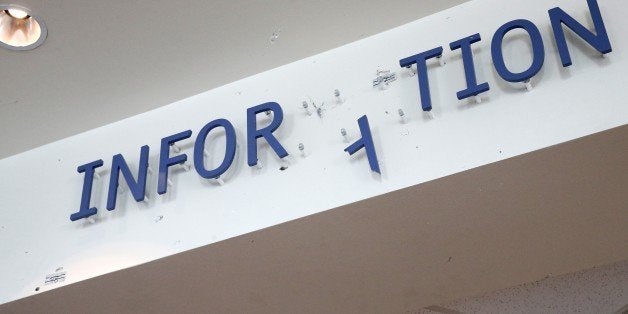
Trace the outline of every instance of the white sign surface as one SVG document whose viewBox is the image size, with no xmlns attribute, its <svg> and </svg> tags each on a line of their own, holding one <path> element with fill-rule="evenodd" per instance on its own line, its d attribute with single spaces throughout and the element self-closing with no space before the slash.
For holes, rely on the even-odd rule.
<svg viewBox="0 0 628 314">
<path fill-rule="evenodd" d="M 628 119 L 626 82 L 628 44 L 623 33 L 628 27 L 628 8 L 622 0 L 600 0 L 600 5 L 614 51 L 604 58 L 575 36 L 568 36 L 573 65 L 568 69 L 561 67 L 546 10 L 558 6 L 591 28 L 586 1 L 548 0 L 476 0 L 375 36 L 219 88 L 128 119 L 59 141 L 0 161 L 1 192 L 0 213 L 0 303 L 31 295 L 49 270 L 63 267 L 70 275 L 63 284 L 83 280 L 378 195 L 626 124 Z M 132 169 L 137 167 L 140 146 L 147 144 L 151 149 L 150 166 L 156 170 L 160 138 L 189 129 L 196 133 L 205 123 L 218 118 L 228 118 L 237 129 L 239 146 L 236 159 L 222 186 L 202 179 L 193 171 L 170 170 L 173 185 L 164 196 L 156 195 L 156 174 L 149 175 L 149 202 L 136 204 L 127 190 L 119 196 L 116 210 L 108 212 L 105 206 L 111 156 L 122 152 Z M 523 85 L 505 83 L 493 70 L 490 53 L 490 39 L 498 27 L 518 17 L 532 20 L 542 32 L 546 53 L 545 66 L 533 80 L 533 90 L 527 93 Z M 264 145 L 260 145 L 261 169 L 247 167 L 245 157 L 246 108 L 272 100 L 284 107 L 284 122 L 275 134 L 291 155 L 282 162 Z M 459 52 L 449 52 L 448 43 L 479 32 L 484 39 L 473 46 L 479 83 L 487 80 L 491 86 L 480 104 L 457 100 L 455 93 L 466 86 Z M 430 61 L 430 74 L 434 119 L 426 118 L 420 110 L 417 79 L 408 70 L 399 68 L 399 59 L 442 45 L 445 49 L 445 66 Z M 357 117 L 368 115 L 383 175 L 373 176 L 363 153 L 351 158 L 342 150 L 347 146 L 339 130 L 345 128 L 351 141 L 358 139 Z M 92 202 L 99 210 L 94 223 L 84 220 L 71 223 L 69 215 L 78 210 L 83 180 L 75 167 L 103 158 L 102 179 L 95 181 Z M 504 47 L 504 55 L 513 69 L 524 68 L 531 60 L 526 38 L 514 36 Z M 378 69 L 395 71 L 397 78 L 386 90 L 371 87 Z M 303 99 L 322 106 L 321 114 L 306 115 L 301 106 Z M 224 141 L 218 136 L 208 155 L 222 157 Z M 192 155 L 192 139 L 182 142 L 182 152 Z M 337 103 L 333 91 L 339 89 L 344 103 Z M 405 111 L 407 123 L 400 123 L 398 109 Z M 305 144 L 305 158 L 298 151 L 299 142 Z"/>
</svg>

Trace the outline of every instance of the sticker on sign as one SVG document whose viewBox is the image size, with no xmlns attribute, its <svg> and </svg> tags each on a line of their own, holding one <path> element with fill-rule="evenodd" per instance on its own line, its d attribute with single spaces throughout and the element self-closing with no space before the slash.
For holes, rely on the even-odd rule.
<svg viewBox="0 0 628 314">
<path fill-rule="evenodd" d="M 59 283 L 65 281 L 67 272 L 65 271 L 59 271 L 61 272 L 56 272 L 52 274 L 47 275 L 45 279 L 45 283 L 43 284 L 47 285 Z"/>
</svg>

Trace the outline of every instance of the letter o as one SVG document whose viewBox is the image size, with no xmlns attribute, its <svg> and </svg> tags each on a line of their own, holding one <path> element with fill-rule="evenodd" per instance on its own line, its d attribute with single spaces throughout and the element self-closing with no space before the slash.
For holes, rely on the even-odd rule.
<svg viewBox="0 0 628 314">
<path fill-rule="evenodd" d="M 493 37 L 491 47 L 492 57 L 495 68 L 498 74 L 505 80 L 509 82 L 522 82 L 531 78 L 540 71 L 544 63 L 545 55 L 544 46 L 539 29 L 529 20 L 520 19 L 518 20 L 514 20 L 505 24 L 496 31 Z M 533 54 L 533 58 L 531 66 L 526 70 L 520 73 L 512 73 L 505 65 L 503 54 L 503 40 L 506 34 L 513 29 L 522 29 L 527 32 L 531 39 Z"/>
</svg>

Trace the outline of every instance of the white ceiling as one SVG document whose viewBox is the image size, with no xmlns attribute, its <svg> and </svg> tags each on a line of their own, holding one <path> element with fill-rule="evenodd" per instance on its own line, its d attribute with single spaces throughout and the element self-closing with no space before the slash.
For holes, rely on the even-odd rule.
<svg viewBox="0 0 628 314">
<path fill-rule="evenodd" d="M 156 0 L 59 0 L 55 1 L 29 0 L 1 2 L 21 4 L 42 16 L 48 27 L 48 38 L 42 46 L 32 51 L 19 52 L 0 49 L 2 80 L 0 86 L 0 159 L 82 132 L 141 113 L 257 73 L 322 52 L 406 23 L 461 3 L 467 0 L 345 0 L 341 1 L 323 0 L 313 1 L 279 0 L 172 1 Z M 273 44 L 270 40 L 271 35 L 280 30 L 280 34 Z"/>
</svg>

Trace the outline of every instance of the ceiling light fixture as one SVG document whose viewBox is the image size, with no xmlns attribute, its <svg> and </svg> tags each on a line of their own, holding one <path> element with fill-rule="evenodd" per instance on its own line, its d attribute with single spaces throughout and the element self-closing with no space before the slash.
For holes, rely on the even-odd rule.
<svg viewBox="0 0 628 314">
<path fill-rule="evenodd" d="M 16 5 L 8 4 L 0 4 L 0 46 L 13 50 L 31 50 L 41 45 L 47 37 L 47 29 L 40 16 L 34 15 L 29 9 Z"/>
</svg>

